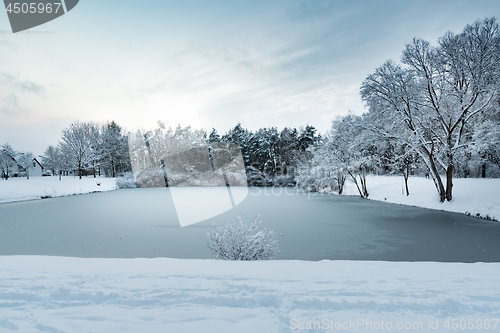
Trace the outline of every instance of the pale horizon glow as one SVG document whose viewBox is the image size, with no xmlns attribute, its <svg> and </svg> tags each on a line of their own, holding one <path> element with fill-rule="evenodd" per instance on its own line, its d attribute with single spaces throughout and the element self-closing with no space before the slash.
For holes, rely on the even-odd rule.
<svg viewBox="0 0 500 333">
<path fill-rule="evenodd" d="M 337 1 L 318 0 L 314 1 L 286 0 L 269 3 L 261 0 L 248 2 L 218 0 L 209 3 L 200 0 L 173 3 L 156 0 L 141 2 L 128 0 L 110 1 L 85 0 L 63 17 L 25 32 L 12 35 L 5 10 L 0 13 L 0 144 L 9 143 L 17 150 L 42 154 L 49 145 L 57 145 L 63 129 L 75 121 L 92 121 L 102 123 L 113 120 L 129 131 L 154 128 L 159 120 L 168 127 L 189 126 L 210 131 L 213 126 L 222 134 L 239 123 L 253 131 L 261 127 L 300 127 L 309 124 L 325 133 L 334 117 L 352 112 L 359 115 L 366 111 L 359 95 L 359 87 L 363 79 L 386 60 L 391 59 L 398 61 L 405 44 L 416 36 L 435 44 L 438 38 L 448 31 L 459 32 L 468 24 L 500 12 L 500 2 L 494 0 L 466 1 Z"/>
</svg>

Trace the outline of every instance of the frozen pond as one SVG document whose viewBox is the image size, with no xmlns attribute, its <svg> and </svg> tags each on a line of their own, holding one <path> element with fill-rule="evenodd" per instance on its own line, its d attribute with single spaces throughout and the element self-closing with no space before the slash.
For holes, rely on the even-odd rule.
<svg viewBox="0 0 500 333">
<path fill-rule="evenodd" d="M 276 259 L 335 260 L 439 261 L 484 262 L 500 261 L 500 223 L 471 218 L 461 214 L 404 206 L 349 197 L 303 193 L 291 188 L 250 188 L 248 195 L 237 207 L 200 223 L 181 227 L 173 202 L 172 193 L 166 188 L 150 189 L 132 189 L 0 205 L 0 255 L 49 255 L 87 257 L 144 257 L 207 258 L 211 257 L 206 245 L 206 234 L 214 223 L 223 223 L 239 214 L 251 217 L 260 214 L 264 226 L 274 227 L 280 237 L 281 252 Z M 196 188 L 184 188 L 184 196 L 194 198 L 192 203 L 186 203 L 182 209 L 191 209 L 198 214 L 206 209 L 207 203 L 213 202 L 213 198 L 204 200 Z M 213 191 L 227 191 L 224 187 Z"/>
</svg>

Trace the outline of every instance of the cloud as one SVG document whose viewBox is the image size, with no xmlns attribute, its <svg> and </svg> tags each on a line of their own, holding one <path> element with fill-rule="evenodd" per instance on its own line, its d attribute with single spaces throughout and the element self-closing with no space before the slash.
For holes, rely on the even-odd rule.
<svg viewBox="0 0 500 333">
<path fill-rule="evenodd" d="M 2 71 L 0 71 L 0 86 L 3 86 L 4 89 L 8 89 L 12 90 L 16 92 L 29 92 L 38 94 L 44 91 L 43 87 L 35 83 L 30 81 L 26 81 L 22 80 L 17 77 Z"/>
<path fill-rule="evenodd" d="M 200 119 L 205 127 L 227 127 L 239 121 L 252 128 L 263 126 L 297 126 L 309 123 L 326 128 L 330 122 L 324 123 L 325 118 L 333 119 L 336 113 L 344 113 L 351 109 L 357 111 L 362 108 L 360 101 L 349 98 L 352 91 L 357 89 L 363 77 L 353 78 L 344 62 L 332 62 L 332 55 L 337 45 L 333 40 L 325 44 L 324 31 L 315 26 L 296 28 L 289 21 L 286 29 L 267 26 L 261 31 L 249 30 L 228 32 L 223 35 L 207 36 L 166 57 L 164 68 L 137 89 L 145 100 L 156 98 L 163 101 L 164 109 L 168 109 L 168 102 L 179 101 L 175 112 L 189 114 Z M 240 38 L 234 38 L 233 34 L 237 34 Z M 283 22 L 275 22 L 280 26 Z"/>
<path fill-rule="evenodd" d="M 0 108 L 0 112 L 8 116 L 16 117 L 21 109 L 18 104 L 18 100 L 16 95 L 12 94 L 8 95 L 2 99 L 2 107 Z"/>
<path fill-rule="evenodd" d="M 24 81 L 13 75 L 0 71 L 0 88 L 1 86 L 0 99 L 1 103 L 0 110 L 1 113 L 15 118 L 27 112 L 19 103 L 19 95 L 32 94 L 38 95 L 43 93 L 44 91 L 43 87 L 31 81 Z"/>
</svg>

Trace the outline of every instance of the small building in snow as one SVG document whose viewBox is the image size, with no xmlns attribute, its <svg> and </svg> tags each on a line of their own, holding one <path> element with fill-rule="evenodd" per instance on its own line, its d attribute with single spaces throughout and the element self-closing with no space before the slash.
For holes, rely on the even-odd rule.
<svg viewBox="0 0 500 333">
<path fill-rule="evenodd" d="M 34 157 L 27 171 L 29 172 L 29 176 L 32 177 L 39 177 L 43 175 L 44 169 L 40 162 L 35 158 Z"/>
</svg>

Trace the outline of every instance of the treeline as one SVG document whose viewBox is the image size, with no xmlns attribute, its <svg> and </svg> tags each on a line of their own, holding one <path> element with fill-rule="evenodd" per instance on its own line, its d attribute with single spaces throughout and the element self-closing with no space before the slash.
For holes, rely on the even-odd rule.
<svg viewBox="0 0 500 333">
<path fill-rule="evenodd" d="M 298 166 L 304 164 L 312 158 L 309 148 L 319 144 L 322 140 L 321 136 L 313 126 L 307 125 L 303 128 L 299 129 L 286 127 L 279 132 L 276 127 L 266 128 L 261 128 L 255 132 L 249 131 L 239 124 L 220 137 L 214 128 L 209 136 L 209 142 L 232 142 L 240 147 L 246 170 L 249 185 L 286 185 L 295 184 L 296 171 Z"/>
<path fill-rule="evenodd" d="M 61 140 L 57 146 L 48 146 L 43 158 L 44 167 L 50 169 L 55 174 L 67 174 L 74 171 L 81 176 L 90 174 L 95 175 L 103 173 L 107 176 L 115 177 L 119 173 L 127 172 L 132 170 L 131 158 L 137 165 L 137 159 L 144 159 L 144 165 L 135 176 L 140 178 L 149 177 L 144 183 L 155 185 L 155 179 L 162 175 L 161 164 L 168 156 L 176 155 L 183 156 L 183 163 L 194 168 L 204 159 L 203 152 L 211 159 L 210 146 L 216 143 L 233 143 L 238 147 L 241 153 L 249 184 L 253 185 L 294 184 L 296 166 L 313 157 L 308 148 L 320 142 L 321 138 L 314 127 L 308 125 L 304 128 L 285 128 L 279 132 L 277 128 L 262 128 L 254 132 L 244 128 L 239 124 L 220 136 L 214 128 L 210 133 L 200 130 L 194 130 L 190 127 L 167 128 L 164 123 L 159 122 L 156 129 L 149 131 L 137 131 L 133 133 L 124 133 L 119 125 L 113 121 L 103 125 L 94 123 L 76 122 L 63 131 Z M 198 156 L 197 150 L 201 149 L 202 155 Z"/>
<path fill-rule="evenodd" d="M 80 177 L 91 174 L 94 176 L 103 174 L 114 178 L 118 172 L 125 172 L 131 170 L 130 166 L 127 136 L 119 125 L 112 121 L 102 125 L 91 122 L 75 122 L 63 131 L 61 139 L 57 146 L 49 146 L 46 150 L 42 159 L 42 163 L 45 169 L 51 170 L 53 174 L 66 175 L 71 173 L 76 174 Z"/>
</svg>

